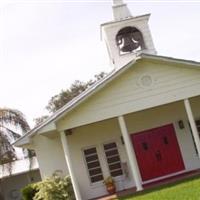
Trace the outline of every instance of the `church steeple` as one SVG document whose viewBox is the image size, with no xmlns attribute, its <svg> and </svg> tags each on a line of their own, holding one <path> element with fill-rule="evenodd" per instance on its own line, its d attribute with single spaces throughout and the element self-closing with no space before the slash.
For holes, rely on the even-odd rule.
<svg viewBox="0 0 200 200">
<path fill-rule="evenodd" d="M 132 17 L 132 16 L 127 6 L 123 1 L 124 0 L 113 0 L 113 7 L 112 5 L 113 10 L 113 14 L 114 20 L 118 21 L 119 20 L 125 19 L 131 17 Z"/>
<path fill-rule="evenodd" d="M 102 38 L 106 43 L 110 59 L 110 63 L 116 68 L 120 68 L 122 67 L 131 61 L 137 58 L 140 53 L 156 54 L 156 52 L 151 35 L 148 23 L 149 18 L 150 14 L 143 15 L 139 16 L 132 16 L 126 4 L 121 0 L 113 0 L 113 13 L 114 21 L 109 22 L 101 25 L 102 34 Z"/>
</svg>

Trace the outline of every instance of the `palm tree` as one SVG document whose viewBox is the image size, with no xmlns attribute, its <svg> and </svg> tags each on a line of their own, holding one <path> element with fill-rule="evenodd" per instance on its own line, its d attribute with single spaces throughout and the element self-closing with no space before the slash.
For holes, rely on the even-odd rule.
<svg viewBox="0 0 200 200">
<path fill-rule="evenodd" d="M 5 170 L 9 170 L 10 174 L 11 173 L 12 167 L 12 161 L 16 160 L 17 156 L 13 147 L 11 143 L 12 142 L 21 136 L 18 132 L 22 133 L 26 132 L 31 129 L 30 128 L 22 112 L 19 111 L 14 109 L 6 108 L 0 108 L 0 163 L 1 165 L 7 163 L 8 169 Z M 3 179 L 0 179 L 0 199 L 2 200 L 4 199 L 3 194 L 3 188 L 1 187 Z"/>
<path fill-rule="evenodd" d="M 19 111 L 14 109 L 6 108 L 0 108 L 0 164 L 4 164 L 12 161 L 16 159 L 16 155 L 15 150 L 11 144 L 11 142 L 15 140 L 21 136 L 18 132 L 22 133 L 26 132 L 31 129 L 30 128 L 22 112 Z"/>
</svg>

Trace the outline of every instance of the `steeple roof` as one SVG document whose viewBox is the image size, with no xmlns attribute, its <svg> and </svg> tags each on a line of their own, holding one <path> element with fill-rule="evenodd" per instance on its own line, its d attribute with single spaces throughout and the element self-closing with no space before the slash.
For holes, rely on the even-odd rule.
<svg viewBox="0 0 200 200">
<path fill-rule="evenodd" d="M 122 1 L 124 0 L 113 0 L 113 14 L 114 20 L 118 21 L 121 20 L 131 17 L 132 17 L 131 13 L 128 8 L 126 4 Z"/>
<path fill-rule="evenodd" d="M 123 0 L 113 0 L 113 5 L 119 5 L 124 4 Z"/>
</svg>

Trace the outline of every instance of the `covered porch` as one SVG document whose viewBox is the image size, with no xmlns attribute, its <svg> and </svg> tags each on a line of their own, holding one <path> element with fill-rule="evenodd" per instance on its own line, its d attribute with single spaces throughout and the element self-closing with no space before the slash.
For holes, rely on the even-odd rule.
<svg viewBox="0 0 200 200">
<path fill-rule="evenodd" d="M 108 194 L 102 180 L 111 175 L 114 177 L 116 184 L 117 191 L 121 191 L 136 187 L 136 191 L 144 190 L 143 189 L 145 185 L 160 181 L 173 176 L 196 170 L 200 168 L 200 162 L 199 158 L 200 152 L 200 143 L 199 139 L 198 128 L 195 123 L 195 120 L 198 120 L 200 116 L 200 96 L 164 105 L 132 113 L 87 125 L 73 128 L 68 130 L 64 130 L 60 132 L 62 144 L 69 172 L 71 176 L 77 199 L 92 199 Z M 177 143 L 175 150 L 180 152 L 180 160 L 182 160 L 182 166 L 171 171 L 168 169 L 164 169 L 165 173 L 150 175 L 152 178 L 144 177 L 143 169 L 138 161 L 140 153 L 135 147 L 133 149 L 133 139 L 135 134 L 139 135 L 143 134 L 147 131 L 166 126 L 167 125 L 171 125 L 174 130 Z M 162 159 L 166 159 L 165 156 L 169 156 L 169 154 L 161 155 Z M 117 158 L 113 160 L 109 158 Z M 148 164 L 152 164 L 150 160 Z"/>
</svg>

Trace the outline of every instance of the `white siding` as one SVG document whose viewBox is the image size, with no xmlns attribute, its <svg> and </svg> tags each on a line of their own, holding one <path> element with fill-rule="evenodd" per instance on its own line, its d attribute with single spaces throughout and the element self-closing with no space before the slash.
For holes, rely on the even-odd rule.
<svg viewBox="0 0 200 200">
<path fill-rule="evenodd" d="M 105 179 L 109 174 L 109 173 L 103 149 L 102 144 L 111 141 L 116 141 L 118 145 L 121 161 L 126 163 L 129 165 L 127 156 L 124 145 L 121 142 L 120 137 L 121 135 L 117 120 L 115 117 L 115 119 L 109 120 L 104 121 L 81 127 L 74 129 L 72 135 L 68 137 L 70 147 L 70 151 L 73 158 L 73 164 L 76 176 L 77 175 L 79 184 L 81 189 L 81 193 L 84 199 L 88 199 L 104 195 L 106 192 L 105 188 L 103 184 L 92 185 L 89 180 L 87 169 L 82 152 L 84 148 L 95 146 L 97 149 L 99 156 L 103 172 Z M 200 162 L 196 154 L 191 134 L 189 128 L 186 114 L 184 108 L 183 102 L 179 102 L 171 104 L 127 115 L 125 118 L 129 134 L 133 134 L 142 131 L 172 123 L 175 128 L 178 141 L 182 155 L 185 166 L 186 171 L 194 170 L 200 168 Z M 123 179 L 119 182 L 117 184 L 118 189 L 123 189 L 135 186 L 132 176 L 127 178 Z M 178 120 L 184 120 L 185 129 L 180 129 L 177 124 Z M 193 108 L 194 110 L 198 109 L 200 111 L 199 107 L 200 103 L 199 104 L 197 100 L 195 106 L 193 102 Z M 131 174 L 129 168 L 129 175 Z"/>
<path fill-rule="evenodd" d="M 104 154 L 103 145 L 104 143 L 115 142 L 117 143 L 118 148 L 121 160 L 121 162 L 127 162 L 127 156 L 123 145 L 122 145 L 120 137 L 121 135 L 117 119 L 112 119 L 114 120 L 109 120 L 101 122 L 78 128 L 73 131 L 72 136 L 68 136 L 68 140 L 71 156 L 73 158 L 72 163 L 76 175 L 78 179 L 79 185 L 81 190 L 81 194 L 84 200 L 89 199 L 107 194 L 105 186 L 101 183 L 91 184 L 90 181 L 86 165 L 83 154 L 83 149 L 90 147 L 96 147 L 101 165 L 104 177 L 105 178 L 110 175 L 107 167 L 106 158 Z M 117 181 L 117 190 L 122 190 L 135 185 L 131 177 L 125 179 L 121 179 Z"/>
<path fill-rule="evenodd" d="M 177 102 L 179 103 L 175 103 L 151 109 L 141 112 L 139 112 L 128 115 L 125 117 L 129 133 L 132 134 L 145 130 L 162 126 L 168 124 L 173 124 L 176 131 L 176 134 L 179 144 L 183 158 L 186 170 L 191 170 L 196 169 L 200 167 L 200 162 L 197 155 L 195 151 L 194 145 L 189 127 L 187 116 L 185 111 L 183 102 Z M 184 129 L 180 129 L 178 125 L 178 120 L 183 120 L 185 128 Z M 197 110 L 199 106 L 195 105 L 193 105 L 193 109 L 197 111 Z M 198 115 L 200 116 L 200 111 Z M 197 112 L 195 112 L 195 116 Z M 197 104 L 200 105 L 200 103 Z"/>
<path fill-rule="evenodd" d="M 200 70 L 182 66 L 170 66 L 163 63 L 162 64 L 147 62 L 140 60 L 122 75 L 114 80 L 100 91 L 81 104 L 64 118 L 58 122 L 58 129 L 61 130 L 75 127 L 91 123 L 129 113 L 138 111 L 176 101 L 193 96 L 199 95 L 200 87 Z M 150 76 L 153 81 L 152 85 L 148 87 L 141 86 L 141 77 L 146 76 L 144 75 Z"/>
<path fill-rule="evenodd" d="M 154 54 L 155 50 L 150 31 L 148 24 L 149 15 L 144 15 L 144 16 L 140 16 L 135 18 L 131 18 L 121 21 L 117 21 L 113 23 L 113 22 L 102 25 L 102 36 L 106 43 L 108 48 L 111 61 L 111 63 L 116 67 L 114 68 L 119 68 L 125 65 L 131 61 L 135 59 L 135 53 L 128 53 L 122 56 L 119 54 L 119 50 L 117 45 L 116 44 L 116 36 L 119 31 L 123 28 L 127 26 L 130 26 L 135 27 L 142 33 L 145 45 L 145 49 L 141 51 L 148 53 Z"/>
<path fill-rule="evenodd" d="M 36 152 L 40 170 L 42 178 L 43 179 L 50 176 L 57 170 L 62 171 L 64 175 L 67 175 L 68 173 L 67 166 L 65 160 L 61 142 L 60 139 L 61 138 L 49 138 L 45 136 L 39 136 L 39 135 L 34 138 L 34 149 Z"/>
</svg>

